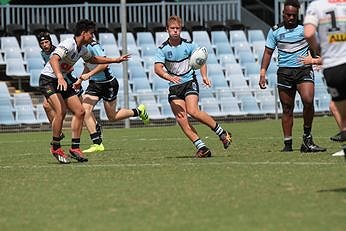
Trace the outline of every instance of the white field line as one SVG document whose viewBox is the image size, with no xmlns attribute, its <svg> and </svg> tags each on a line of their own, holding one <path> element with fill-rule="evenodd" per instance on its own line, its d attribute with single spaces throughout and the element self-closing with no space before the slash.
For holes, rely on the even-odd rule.
<svg viewBox="0 0 346 231">
<path fill-rule="evenodd" d="M 13 165 L 1 166 L 0 164 L 0 169 L 21 169 L 23 168 L 28 169 L 32 169 L 55 168 L 60 167 L 83 168 L 109 168 L 144 167 L 153 167 L 186 166 L 200 166 L 213 165 L 217 166 L 240 165 L 246 165 L 250 166 L 257 165 L 297 165 L 308 166 L 331 165 L 339 165 L 342 163 L 320 162 L 278 162 L 274 161 L 252 162 L 229 161 L 221 162 L 211 162 L 207 161 L 203 163 L 199 161 L 204 161 L 208 159 L 198 160 L 194 163 L 152 163 L 125 164 L 87 164 L 75 163 L 77 164 L 72 163 L 67 165 L 56 164 L 44 165 Z"/>
</svg>

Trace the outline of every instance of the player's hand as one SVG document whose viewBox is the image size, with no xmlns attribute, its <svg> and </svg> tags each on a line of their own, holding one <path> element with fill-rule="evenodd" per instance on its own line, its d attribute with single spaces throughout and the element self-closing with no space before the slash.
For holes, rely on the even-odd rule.
<svg viewBox="0 0 346 231">
<path fill-rule="evenodd" d="M 265 77 L 260 77 L 259 83 L 259 87 L 262 89 L 266 89 L 266 81 Z"/>
<path fill-rule="evenodd" d="M 74 83 L 73 83 L 72 87 L 73 89 L 78 90 L 81 88 L 81 84 L 83 80 L 80 78 Z"/>
<path fill-rule="evenodd" d="M 170 75 L 169 80 L 171 82 L 177 84 L 181 83 L 181 78 L 175 75 Z"/>
<path fill-rule="evenodd" d="M 58 83 L 57 90 L 64 91 L 68 90 L 67 89 L 67 82 L 63 79 L 65 78 L 58 78 Z"/>
<path fill-rule="evenodd" d="M 210 79 L 206 78 L 202 78 L 203 82 L 203 86 L 207 87 L 207 88 L 211 87 L 212 84 Z"/>
<path fill-rule="evenodd" d="M 129 59 L 130 57 L 131 59 L 131 54 L 126 54 L 121 56 L 117 59 L 119 59 L 119 63 L 124 61 L 128 61 Z"/>
</svg>

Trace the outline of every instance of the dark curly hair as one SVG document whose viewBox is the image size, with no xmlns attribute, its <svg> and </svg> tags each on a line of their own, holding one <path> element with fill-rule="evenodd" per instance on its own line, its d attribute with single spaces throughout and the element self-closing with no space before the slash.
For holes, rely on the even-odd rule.
<svg viewBox="0 0 346 231">
<path fill-rule="evenodd" d="M 298 0 L 287 0 L 284 2 L 284 6 L 292 6 L 299 9 L 300 8 L 300 4 Z"/>
</svg>

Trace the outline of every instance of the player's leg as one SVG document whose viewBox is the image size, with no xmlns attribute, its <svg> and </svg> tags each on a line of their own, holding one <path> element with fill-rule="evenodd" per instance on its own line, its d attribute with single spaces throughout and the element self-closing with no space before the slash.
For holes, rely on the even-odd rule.
<svg viewBox="0 0 346 231">
<path fill-rule="evenodd" d="M 225 149 L 227 149 L 231 143 L 232 142 L 232 138 L 231 133 L 223 129 L 209 114 L 205 112 L 200 110 L 198 106 L 198 95 L 192 94 L 190 94 L 186 96 L 185 100 L 187 113 L 194 118 L 207 126 L 216 133 L 221 141 Z"/>
<path fill-rule="evenodd" d="M 211 156 L 211 152 L 210 151 L 206 146 L 204 142 L 200 139 L 195 128 L 189 123 L 186 108 L 185 101 L 181 99 L 170 100 L 172 101 L 170 103 L 172 111 L 175 116 L 177 122 L 188 139 L 193 143 L 197 150 L 195 157 L 201 158 L 205 157 L 209 157 Z"/>
<path fill-rule="evenodd" d="M 339 130 L 341 130 L 342 126 L 342 119 L 340 114 L 336 106 L 334 101 L 332 100 L 331 100 L 329 105 L 330 111 L 332 114 L 338 126 Z M 343 140 L 341 136 L 341 132 L 338 132 L 337 134 L 329 138 L 333 141 L 340 142 L 344 141 Z"/>
<path fill-rule="evenodd" d="M 283 131 L 284 141 L 284 148 L 281 150 L 284 152 L 288 152 L 293 151 L 292 146 L 292 139 L 293 117 L 295 94 L 296 93 L 295 89 L 284 88 L 280 88 L 278 89 L 279 93 L 279 97 L 283 111 L 281 121 Z"/>
<path fill-rule="evenodd" d="M 43 107 L 47 116 L 48 119 L 51 125 L 52 125 L 52 122 L 55 116 L 55 112 L 52 107 L 48 102 L 46 98 L 45 98 L 43 102 Z M 60 135 L 60 140 L 62 140 L 65 136 L 63 132 Z"/>
<path fill-rule="evenodd" d="M 303 111 L 304 127 L 303 142 L 301 148 L 301 152 L 322 152 L 326 151 L 326 149 L 322 147 L 320 147 L 313 142 L 312 134 L 311 133 L 312 125 L 314 114 L 314 102 L 313 104 L 314 96 L 314 86 L 313 82 L 307 81 L 297 84 L 297 89 L 301 97 L 301 98 L 303 105 Z"/>
<path fill-rule="evenodd" d="M 104 151 L 104 147 L 102 143 L 102 139 L 100 131 L 97 130 L 97 125 L 95 116 L 93 112 L 95 106 L 99 100 L 99 97 L 86 93 L 83 97 L 83 101 L 82 105 L 85 111 L 84 122 L 86 126 L 89 133 L 91 139 L 93 143 L 88 149 L 82 151 L 85 153 L 100 152 Z"/>
<path fill-rule="evenodd" d="M 71 147 L 69 150 L 70 153 L 72 158 L 74 158 L 79 162 L 85 162 L 89 160 L 85 158 L 80 148 L 80 140 L 83 124 L 84 117 L 85 115 L 85 111 L 82 105 L 78 96 L 74 94 L 69 97 L 65 99 L 67 106 L 72 113 L 73 115 L 71 123 L 72 138 L 71 139 Z"/>
<path fill-rule="evenodd" d="M 67 155 L 66 155 L 61 147 L 60 141 L 61 139 L 60 137 L 62 129 L 63 123 L 66 113 L 66 106 L 65 102 L 60 93 L 56 93 L 51 95 L 50 95 L 47 101 L 50 106 L 55 113 L 51 123 L 53 135 L 52 134 L 51 148 L 50 150 L 52 154 L 59 162 L 60 163 L 67 164 L 65 163 L 70 163 L 70 161 Z"/>
</svg>

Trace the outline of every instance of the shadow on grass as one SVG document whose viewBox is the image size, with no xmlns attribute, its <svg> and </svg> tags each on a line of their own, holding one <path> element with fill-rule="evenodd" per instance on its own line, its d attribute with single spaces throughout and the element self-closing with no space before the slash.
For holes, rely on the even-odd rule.
<svg viewBox="0 0 346 231">
<path fill-rule="evenodd" d="M 346 193 L 346 188 L 336 188 L 334 189 L 326 189 L 318 190 L 317 192 L 321 193 L 332 192 L 337 192 Z"/>
</svg>

